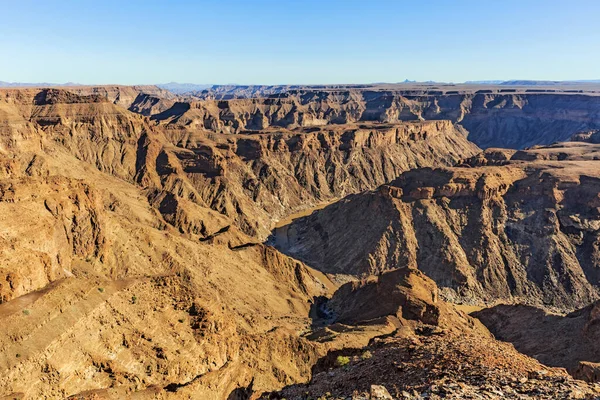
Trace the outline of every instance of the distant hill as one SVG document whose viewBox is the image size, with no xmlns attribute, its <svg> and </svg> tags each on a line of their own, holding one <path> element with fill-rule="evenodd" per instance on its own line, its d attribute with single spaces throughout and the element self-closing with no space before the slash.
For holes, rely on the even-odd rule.
<svg viewBox="0 0 600 400">
<path fill-rule="evenodd" d="M 494 85 L 501 84 L 505 81 L 499 80 L 479 80 L 477 81 L 466 81 L 463 83 L 468 84 L 489 84 Z"/>
<path fill-rule="evenodd" d="M 159 88 L 167 90 L 175 94 L 180 94 L 188 92 L 199 91 L 207 89 L 214 85 L 208 84 L 202 84 L 184 83 L 170 82 L 163 84 L 156 84 Z"/>
<path fill-rule="evenodd" d="M 45 82 L 37 83 L 12 82 L 11 82 L 0 81 L 0 87 L 6 88 L 9 87 L 46 87 L 69 86 L 83 86 L 80 84 L 71 82 L 56 84 L 58 83 L 49 83 Z"/>
<path fill-rule="evenodd" d="M 501 80 L 481 80 L 479 81 L 467 81 L 463 83 L 468 84 L 480 84 L 493 85 L 516 86 L 541 86 L 564 85 L 574 84 L 589 83 L 600 83 L 600 80 L 583 80 L 561 81 L 535 80 L 509 80 L 505 81 Z"/>
</svg>

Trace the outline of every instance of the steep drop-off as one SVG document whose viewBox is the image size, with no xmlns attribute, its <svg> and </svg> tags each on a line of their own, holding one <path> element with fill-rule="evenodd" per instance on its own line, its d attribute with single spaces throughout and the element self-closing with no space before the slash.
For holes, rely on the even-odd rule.
<svg viewBox="0 0 600 400">
<path fill-rule="evenodd" d="M 246 233 L 265 239 L 276 221 L 298 211 L 338 199 L 346 195 L 374 188 L 397 177 L 402 172 L 415 167 L 437 165 L 453 165 L 461 159 L 476 153 L 478 149 L 461 136 L 447 120 L 386 125 L 348 125 L 340 127 L 327 127 L 304 131 L 263 133 L 250 135 L 213 135 L 208 137 L 200 133 L 167 130 L 168 139 L 175 147 L 168 149 L 173 158 L 167 162 L 158 157 L 155 164 L 177 162 L 182 166 L 182 171 L 205 204 L 235 220 L 239 227 Z M 171 175 L 171 167 L 164 166 L 166 173 Z"/>
<path fill-rule="evenodd" d="M 415 269 L 380 270 L 379 276 L 337 287 L 326 275 L 259 242 L 277 220 L 304 209 L 382 184 L 415 167 L 450 165 L 479 151 L 447 121 L 435 121 L 294 128 L 270 128 L 255 132 L 228 134 L 156 120 L 131 112 L 130 98 L 144 96 L 141 108 L 161 107 L 152 95 L 118 89 L 115 93 L 102 88 L 80 92 L 58 89 L 0 90 L 0 393 L 1 397 L 25 399 L 62 398 L 245 399 L 306 382 L 338 354 L 371 346 L 384 335 L 390 341 L 381 352 L 406 362 L 406 355 L 393 349 L 410 339 L 415 354 L 442 353 L 447 349 L 463 350 L 457 338 L 469 337 L 475 348 L 499 346 L 481 324 L 443 301 L 434 282 Z M 497 361 L 481 360 L 473 351 L 464 360 L 478 379 L 482 367 L 499 366 L 503 374 L 527 374 L 543 367 L 529 358 L 513 353 L 526 367 L 508 368 L 500 355 Z M 592 389 L 572 384 L 560 371 L 544 369 L 546 374 L 566 382 L 562 387 L 587 394 Z M 412 383 L 414 390 L 439 377 L 434 373 Z M 377 378 L 386 382 L 409 382 L 412 372 L 397 379 Z M 471 161 L 482 164 L 488 159 L 479 157 Z"/>
<path fill-rule="evenodd" d="M 129 181 L 139 183 L 148 191 L 148 195 L 169 221 L 179 220 L 181 229 L 207 236 L 215 232 L 210 221 L 194 224 L 180 205 L 187 201 L 228 216 L 243 232 L 261 239 L 265 238 L 276 221 L 298 211 L 354 193 L 373 188 L 391 180 L 407 169 L 438 164 L 452 165 L 461 159 L 475 154 L 478 149 L 457 132 L 448 121 L 438 121 L 380 125 L 363 124 L 292 131 L 283 130 L 266 131 L 255 134 L 224 135 L 189 129 L 173 129 L 152 123 L 143 117 L 127 111 L 97 93 L 84 96 L 56 89 L 4 91 L 5 100 L 0 106 L 6 120 L 13 120 L 7 129 L 24 129 L 24 135 L 31 135 L 31 129 L 36 129 L 66 148 L 78 158 L 94 165 L 99 170 Z"/>
<path fill-rule="evenodd" d="M 596 302 L 586 307 L 565 315 L 552 314 L 538 308 L 522 305 L 500 305 L 479 311 L 473 314 L 487 326 L 499 340 L 513 343 L 518 350 L 535 358 L 546 365 L 564 367 L 581 379 L 598 382 L 600 377 L 600 347 L 597 340 L 600 327 L 600 303 Z M 585 371 L 593 371 L 597 376 L 585 375 Z"/>
<path fill-rule="evenodd" d="M 378 190 L 350 196 L 274 232 L 272 243 L 285 252 L 341 280 L 371 275 L 398 268 L 418 268 L 438 283 L 446 298 L 461 302 L 484 303 L 502 301 L 531 303 L 569 310 L 587 305 L 599 296 L 598 253 L 600 238 L 599 196 L 600 188 L 600 149 L 597 145 L 581 143 L 563 143 L 558 145 L 522 151 L 489 150 L 454 168 L 423 169 L 411 170 Z"/>
<path fill-rule="evenodd" d="M 175 103 L 168 109 L 153 115 L 153 119 L 167 125 L 212 131 L 229 134 L 252 130 L 262 130 L 270 127 L 291 129 L 301 127 L 370 122 L 387 123 L 421 120 L 449 120 L 466 128 L 470 140 L 482 148 L 497 147 L 520 149 L 531 146 L 567 140 L 573 133 L 584 130 L 600 128 L 600 97 L 595 93 L 550 93 L 509 90 L 500 91 L 482 90 L 475 92 L 430 90 L 410 91 L 365 88 L 333 89 L 307 88 L 287 91 L 264 98 L 248 98 L 216 101 L 212 100 L 200 101 L 188 100 Z"/>
</svg>

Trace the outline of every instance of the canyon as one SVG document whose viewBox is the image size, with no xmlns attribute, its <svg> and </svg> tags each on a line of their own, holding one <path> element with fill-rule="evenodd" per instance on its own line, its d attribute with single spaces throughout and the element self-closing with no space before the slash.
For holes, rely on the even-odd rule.
<svg viewBox="0 0 600 400">
<path fill-rule="evenodd" d="M 178 94 L 153 86 L 88 86 L 0 89 L 0 375 L 0 398 L 181 399 L 241 399 L 369 398 L 382 384 L 393 398 L 460 398 L 486 393 L 487 398 L 591 398 L 600 394 L 596 369 L 600 359 L 593 343 L 599 294 L 600 168 L 598 92 L 583 89 L 370 85 L 332 87 L 283 86 L 279 87 L 225 86 Z M 566 333 L 565 341 L 535 342 L 547 325 Z"/>
<path fill-rule="evenodd" d="M 563 89 L 536 87 L 493 87 L 482 85 L 423 85 L 405 88 L 401 85 L 365 86 L 352 87 L 255 87 L 229 88 L 230 95 L 223 100 L 214 96 L 196 97 L 192 95 L 174 104 L 164 112 L 153 114 L 153 118 L 173 126 L 198 128 L 227 133 L 238 133 L 248 130 L 253 131 L 271 128 L 288 128 L 368 122 L 395 123 L 402 121 L 435 120 L 448 120 L 460 127 L 470 140 L 481 148 L 498 147 L 519 149 L 566 140 L 574 133 L 585 130 L 598 129 L 598 108 L 600 92 L 594 84 L 589 88 L 570 87 Z M 223 88 L 215 88 L 214 93 L 219 94 Z"/>
</svg>

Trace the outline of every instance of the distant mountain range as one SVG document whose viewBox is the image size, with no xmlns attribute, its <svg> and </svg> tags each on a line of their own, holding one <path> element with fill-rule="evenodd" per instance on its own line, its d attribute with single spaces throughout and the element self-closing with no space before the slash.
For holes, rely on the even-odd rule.
<svg viewBox="0 0 600 400">
<path fill-rule="evenodd" d="M 467 81 L 463 83 L 468 84 L 488 84 L 495 85 L 518 86 L 537 86 L 544 85 L 542 86 L 561 85 L 570 84 L 593 83 L 600 83 L 600 80 L 583 80 L 561 81 L 534 80 L 510 80 L 506 81 L 500 80 L 483 80 L 481 81 Z"/>
<path fill-rule="evenodd" d="M 9 87 L 45 87 L 68 86 L 82 86 L 81 84 L 70 82 L 60 84 L 43 82 L 37 83 L 10 82 L 0 81 L 0 87 L 6 88 Z"/>
<path fill-rule="evenodd" d="M 158 88 L 165 89 L 175 94 L 182 94 L 188 92 L 192 92 L 204 90 L 212 87 L 212 84 L 202 84 L 184 83 L 171 82 L 163 84 L 157 84 Z"/>
<path fill-rule="evenodd" d="M 250 88 L 255 87 L 267 88 L 272 87 L 292 87 L 287 85 L 246 85 L 230 84 L 224 85 L 169 82 L 169 83 L 158 84 L 154 85 L 177 95 L 195 93 L 201 92 L 208 89 L 212 89 L 218 91 L 222 91 L 226 88 L 246 87 Z M 596 80 L 583 80 L 561 81 L 533 80 L 482 80 L 466 81 L 462 84 L 485 85 L 518 86 L 541 86 L 570 85 L 592 83 L 600 83 L 600 79 Z M 94 86 L 87 84 L 82 84 L 73 82 L 61 83 L 55 83 L 41 82 L 37 83 L 0 81 L 0 88 L 29 87 L 54 87 L 77 86 Z M 425 81 L 421 82 L 407 79 L 398 84 L 441 84 L 444 82 L 430 81 Z M 311 85 L 292 85 L 310 87 Z"/>
</svg>

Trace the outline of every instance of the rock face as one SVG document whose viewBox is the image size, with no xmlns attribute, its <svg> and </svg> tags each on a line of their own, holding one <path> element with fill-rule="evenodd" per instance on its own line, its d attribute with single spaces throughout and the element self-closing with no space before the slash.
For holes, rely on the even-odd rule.
<svg viewBox="0 0 600 400">
<path fill-rule="evenodd" d="M 589 382 L 600 382 L 600 363 L 593 363 L 584 361 L 580 361 L 579 365 L 573 374 L 573 376 L 577 379 L 583 380 Z"/>
<path fill-rule="evenodd" d="M 313 116 L 301 117 L 310 124 L 272 126 L 272 114 L 257 115 L 269 99 L 244 103 L 181 103 L 154 88 L 1 89 L 0 93 L 0 396 L 10 398 L 157 398 L 246 399 L 306 381 L 338 352 L 370 346 L 387 335 L 382 351 L 423 371 L 427 354 L 439 357 L 447 351 L 464 352 L 456 338 L 469 336 L 474 349 L 463 365 L 477 362 L 472 382 L 482 379 L 481 370 L 490 367 L 523 375 L 541 367 L 538 363 L 495 342 L 482 324 L 443 301 L 447 298 L 486 300 L 521 295 L 562 307 L 596 298 L 594 271 L 597 193 L 595 171 L 596 145 L 582 143 L 520 152 L 497 150 L 476 157 L 478 151 L 452 122 L 446 120 L 375 123 L 376 117 L 338 125 L 316 120 L 346 113 L 354 106 L 331 107 L 320 97 L 302 100 Z M 327 259 L 333 271 L 364 280 L 339 287 L 321 272 L 260 242 L 277 220 L 350 195 L 335 206 L 341 218 L 357 199 L 370 199 L 378 208 L 356 208 L 349 221 L 363 221 L 364 229 L 347 230 L 345 238 L 321 228 L 306 232 L 306 241 L 297 250 L 327 244 L 337 259 Z M 527 367 L 506 368 L 506 357 L 491 361 L 474 354 L 493 345 Z M 502 276 L 492 250 L 517 248 Z M 426 337 L 415 358 L 396 349 Z M 549 255 L 541 269 L 528 254 L 534 246 Z M 483 227 L 463 242 L 454 237 L 474 227 Z M 424 389 L 425 381 L 440 377 L 434 371 L 410 387 Z M 494 225 L 490 215 L 479 216 L 479 211 L 490 209 L 501 225 Z M 393 389 L 394 380 L 367 383 Z M 430 274 L 433 280 L 415 268 L 402 268 L 404 260 Z M 549 370 L 549 376 L 564 379 L 564 372 Z M 534 203 L 523 205 L 522 196 L 535 196 Z M 449 168 L 464 158 L 470 159 L 461 167 Z M 426 224 L 433 224 L 424 235 L 417 232 Z M 342 226 L 330 214 L 331 228 Z M 376 191 L 353 195 L 389 182 Z M 499 226 L 511 227 L 500 239 Z M 288 233 L 286 246 L 298 238 Z M 397 216 L 407 214 L 406 221 L 396 223 Z M 202 124 L 187 123 L 202 115 Z M 573 251 L 579 264 L 566 257 Z M 478 238 L 477 249 L 466 246 Z M 376 112 L 370 107 L 360 115 Z"/>
<path fill-rule="evenodd" d="M 435 283 L 418 270 L 404 269 L 384 273 L 360 282 L 347 283 L 336 291 L 327 305 L 325 333 L 317 331 L 313 336 L 318 341 L 333 342 L 332 350 L 315 364 L 311 383 L 291 385 L 278 392 L 262 394 L 261 399 L 292 399 L 321 398 L 334 400 L 381 398 L 430 399 L 453 398 L 497 399 L 512 398 L 516 399 L 593 398 L 597 392 L 594 387 L 572 380 L 564 370 L 545 367 L 535 360 L 517 352 L 512 345 L 496 341 L 482 324 L 439 298 Z M 395 329 L 370 340 L 365 347 L 354 343 L 339 347 L 334 344 L 345 340 L 350 333 L 364 332 L 384 322 L 390 322 Z"/>
<path fill-rule="evenodd" d="M 263 92 L 268 98 L 247 98 L 227 100 L 209 100 L 203 101 L 187 100 L 174 103 L 171 108 L 155 114 L 152 118 L 166 124 L 229 134 L 273 128 L 277 129 L 367 122 L 390 123 L 420 120 L 448 120 L 459 124 L 467 130 L 469 139 L 482 148 L 497 147 L 521 149 L 534 145 L 540 145 L 567 140 L 573 134 L 583 130 L 600 128 L 599 97 L 596 93 L 532 93 L 513 90 L 499 91 L 483 90 L 476 92 L 431 90 L 405 91 L 394 89 L 361 88 L 341 89 L 304 88 L 286 90 L 280 93 Z"/>
<path fill-rule="evenodd" d="M 489 150 L 457 167 L 433 169 L 428 168 L 412 170 L 403 174 L 395 181 L 376 190 L 348 197 L 276 231 L 271 240 L 281 250 L 339 279 L 363 277 L 401 268 L 419 268 L 439 285 L 445 298 L 463 302 L 483 303 L 498 301 L 519 301 L 569 310 L 586 305 L 598 297 L 597 250 L 600 221 L 597 210 L 600 187 L 600 164 L 596 160 L 600 149 L 595 145 L 580 143 L 566 143 L 520 152 Z"/>
<path fill-rule="evenodd" d="M 374 188 L 397 177 L 400 173 L 411 168 L 436 164 L 451 165 L 477 151 L 476 147 L 467 141 L 446 121 L 408 123 L 383 126 L 364 125 L 324 128 L 295 132 L 276 132 L 269 134 L 214 136 L 212 141 L 202 135 L 183 132 L 177 134 L 167 131 L 168 138 L 175 147 L 169 149 L 169 158 L 156 158 L 157 169 L 171 175 L 173 162 L 181 166 L 182 173 L 203 202 L 219 212 L 233 219 L 244 232 L 262 239 L 267 237 L 274 223 L 287 215 L 319 204 L 333 201 L 346 195 Z"/>
<path fill-rule="evenodd" d="M 217 135 L 185 129 L 166 129 L 113 104 L 104 94 L 94 93 L 84 96 L 57 89 L 4 91 L 5 102 L 1 105 L 12 122 L 6 129 L 23 129 L 26 135 L 37 129 L 65 147 L 76 157 L 94 165 L 100 170 L 128 181 L 140 183 L 147 189 L 152 200 L 169 221 L 179 219 L 181 228 L 207 236 L 221 229 L 206 218 L 193 225 L 181 205 L 186 202 L 209 208 L 227 216 L 241 231 L 261 239 L 266 237 L 275 221 L 293 213 L 320 203 L 331 201 L 351 193 L 373 188 L 395 178 L 402 172 L 410 168 L 435 164 L 452 165 L 462 158 L 473 155 L 478 149 L 465 139 L 446 121 L 440 121 L 379 126 L 362 125 L 294 132 L 275 132 L 258 135 Z M 172 198 L 165 192 L 176 193 L 176 198 Z"/>
<path fill-rule="evenodd" d="M 473 315 L 489 328 L 499 340 L 513 343 L 516 349 L 537 359 L 546 365 L 564 367 L 577 378 L 593 382 L 598 382 L 598 364 L 600 360 L 600 347 L 597 341 L 600 330 L 600 303 L 596 302 L 581 309 L 565 315 L 552 314 L 538 308 L 521 305 L 501 305 L 475 312 Z"/>
<path fill-rule="evenodd" d="M 334 321 L 339 323 L 353 325 L 387 316 L 396 317 L 404 325 L 416 322 L 442 328 L 455 329 L 468 331 L 473 328 L 475 324 L 469 317 L 456 311 L 441 300 L 438 295 L 438 289 L 435 283 L 418 270 L 408 269 L 400 269 L 358 282 L 350 282 L 343 285 L 335 292 L 329 302 L 328 307 L 334 315 Z"/>
</svg>

